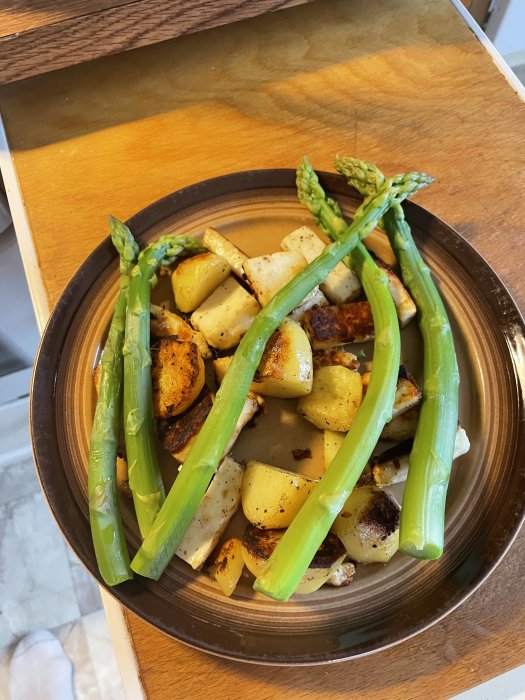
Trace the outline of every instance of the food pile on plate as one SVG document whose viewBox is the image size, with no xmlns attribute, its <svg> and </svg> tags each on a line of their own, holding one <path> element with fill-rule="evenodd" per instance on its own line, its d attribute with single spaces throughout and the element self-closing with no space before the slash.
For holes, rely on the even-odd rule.
<svg viewBox="0 0 525 700">
<path fill-rule="evenodd" d="M 408 555 L 434 559 L 442 552 L 445 496 L 452 459 L 466 452 L 470 444 L 457 419 L 457 369 L 450 327 L 439 295 L 414 245 L 399 202 L 433 181 L 422 173 L 410 173 L 387 179 L 374 166 L 351 159 L 339 159 L 335 165 L 366 198 L 350 223 L 344 219 L 337 203 L 327 197 L 306 158 L 297 171 L 299 199 L 313 214 L 319 230 L 306 225 L 284 236 L 279 251 L 250 259 L 220 232 L 208 227 L 201 241 L 184 236 L 165 236 L 139 252 L 128 228 L 111 218 L 112 238 L 121 257 L 121 286 L 108 338 L 96 376 L 99 395 L 94 422 L 88 471 L 91 527 L 100 573 L 108 585 L 117 585 L 137 573 L 157 580 L 174 555 L 211 576 L 226 595 L 232 595 L 245 567 L 255 576 L 255 589 L 277 600 L 313 592 L 325 584 L 342 587 L 351 583 L 357 563 L 387 562 L 401 546 Z M 266 408 L 265 396 L 295 402 L 298 413 L 321 431 L 324 449 L 323 475 L 317 479 L 253 459 L 242 463 L 235 459 L 235 442 L 244 427 Z M 418 316 L 424 343 L 423 389 L 400 362 L 400 329 Z M 119 490 L 132 497 L 143 542 L 131 564 L 119 512 Z M 380 222 L 398 259 L 399 275 L 360 242 Z M 175 482 L 166 496 L 156 457 L 157 439 L 174 458 Z M 157 306 L 151 303 L 150 291 L 158 274 L 170 274 L 173 299 Z M 247 522 L 242 537 L 223 537 L 229 523 L 240 508 Z M 373 343 L 373 361 L 362 366 L 357 349 L 361 343 Z M 402 509 L 387 487 L 407 480 Z"/>
</svg>

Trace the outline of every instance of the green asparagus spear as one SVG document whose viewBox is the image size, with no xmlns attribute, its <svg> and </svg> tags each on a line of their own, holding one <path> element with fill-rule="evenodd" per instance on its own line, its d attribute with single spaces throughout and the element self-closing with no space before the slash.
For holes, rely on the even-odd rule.
<svg viewBox="0 0 525 700">
<path fill-rule="evenodd" d="M 400 549 L 412 556 L 429 559 L 439 558 L 443 551 L 445 502 L 453 455 L 458 415 L 458 393 L 459 377 L 452 333 L 446 311 L 428 268 L 419 254 L 400 205 L 396 204 L 384 215 L 384 225 L 390 242 L 400 264 L 403 279 L 414 299 L 419 311 L 418 320 L 423 339 L 423 400 L 417 429 L 409 461 L 409 471 L 404 493 L 400 527 Z M 369 199 L 381 188 L 385 178 L 376 166 L 351 158 L 336 159 L 335 166 L 361 194 Z"/>
<path fill-rule="evenodd" d="M 125 338 L 123 350 L 124 358 L 124 428 L 128 465 L 129 485 L 131 490 L 140 531 L 143 537 L 147 534 L 164 500 L 165 494 L 157 459 L 153 425 L 153 408 L 151 374 L 150 335 L 150 293 L 154 275 L 160 265 L 170 265 L 180 256 L 203 251 L 201 244 L 195 239 L 185 236 L 165 235 L 146 247 L 140 254 L 137 263 L 131 273 L 128 295 Z"/>
<path fill-rule="evenodd" d="M 373 229 L 378 219 L 394 201 L 400 201 L 425 185 L 427 177 L 418 173 L 409 173 L 386 182 L 378 195 L 357 211 L 353 224 L 345 230 L 341 239 L 327 246 L 321 255 L 298 274 L 261 310 L 238 347 L 216 397 L 214 404 L 174 484 L 149 533 L 131 564 L 133 571 L 156 580 L 160 577 L 174 554 L 197 508 L 216 469 L 242 409 L 256 369 L 260 361 L 267 341 L 286 315 L 299 305 L 307 294 L 324 279 L 330 270 L 354 248 L 357 243 Z M 298 170 L 305 172 L 305 179 L 312 176 L 311 167 L 306 159 Z M 303 196 L 307 201 L 311 196 L 306 181 Z M 333 217 L 332 210 L 327 206 L 323 216 Z"/>
<path fill-rule="evenodd" d="M 129 229 L 114 217 L 109 218 L 111 237 L 120 257 L 120 288 L 109 331 L 102 355 L 98 398 L 91 436 L 88 469 L 88 488 L 90 523 L 95 552 L 100 573 L 107 585 L 116 585 L 131 578 L 133 574 L 129 566 L 130 561 L 120 516 L 116 480 L 116 461 L 119 442 L 122 401 L 123 347 L 129 275 L 136 262 L 139 249 Z"/>
<path fill-rule="evenodd" d="M 352 266 L 358 274 L 372 309 L 375 333 L 373 364 L 370 384 L 363 402 L 335 458 L 286 531 L 273 552 L 264 571 L 255 581 L 254 589 L 283 602 L 293 593 L 350 494 L 370 457 L 385 424 L 391 419 L 400 361 L 400 335 L 395 306 L 388 288 L 386 272 L 377 266 L 363 244 L 359 243 L 351 253 Z M 316 217 L 321 229 L 331 238 L 340 239 L 347 227 L 336 202 L 327 199 L 316 178 L 309 176 L 308 190 L 315 193 L 315 206 L 308 200 L 309 208 Z M 298 181 L 298 186 L 303 192 L 303 183 Z M 331 208 L 332 214 L 328 216 L 326 207 Z M 327 203 L 319 207 L 319 200 L 323 200 Z"/>
</svg>

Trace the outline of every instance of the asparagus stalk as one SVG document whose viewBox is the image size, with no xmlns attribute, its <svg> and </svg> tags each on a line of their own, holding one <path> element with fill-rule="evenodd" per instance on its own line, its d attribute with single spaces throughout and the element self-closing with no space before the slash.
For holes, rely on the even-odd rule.
<svg viewBox="0 0 525 700">
<path fill-rule="evenodd" d="M 255 581 L 254 589 L 283 602 L 293 593 L 338 514 L 342 509 L 370 457 L 385 424 L 391 419 L 400 361 L 400 337 L 396 309 L 389 291 L 386 272 L 377 266 L 363 244 L 359 243 L 351 252 L 351 262 L 360 279 L 372 309 L 375 331 L 374 358 L 370 384 L 364 400 L 340 448 L 328 469 L 286 531 L 273 552 L 264 571 Z M 316 217 L 321 229 L 330 237 L 339 239 L 347 227 L 336 203 L 329 199 L 327 203 L 333 213 L 332 219 L 321 217 L 311 202 L 309 207 Z M 317 183 L 314 188 L 316 199 L 326 199 L 322 189 Z"/>
<path fill-rule="evenodd" d="M 126 544 L 120 515 L 116 482 L 116 460 L 119 443 L 122 394 L 123 359 L 122 350 L 124 337 L 129 275 L 136 262 L 139 249 L 129 229 L 114 217 L 109 219 L 112 242 L 120 255 L 120 288 L 107 339 L 102 354 L 99 392 L 91 436 L 88 469 L 88 493 L 91 530 L 97 562 L 101 576 L 107 584 L 113 586 L 131 578 L 133 574 L 129 566 L 130 560 Z"/>
<path fill-rule="evenodd" d="M 443 551 L 446 495 L 453 457 L 458 415 L 458 393 L 459 377 L 452 333 L 446 311 L 428 268 L 418 252 L 401 206 L 397 203 L 384 215 L 384 225 L 391 245 L 398 259 L 404 280 L 418 307 L 418 320 L 423 339 L 423 400 L 417 429 L 409 459 L 409 471 L 404 493 L 400 525 L 400 549 L 411 556 L 428 559 L 439 558 Z M 384 176 L 376 166 L 350 158 L 336 159 L 335 168 L 347 178 L 349 183 L 368 199 L 383 187 Z"/>
<path fill-rule="evenodd" d="M 124 428 L 128 465 L 129 485 L 131 490 L 140 531 L 145 538 L 165 498 L 164 488 L 158 464 L 153 426 L 153 407 L 151 377 L 150 332 L 150 293 L 156 271 L 160 265 L 171 265 L 178 256 L 202 251 L 201 243 L 187 236 L 165 235 L 146 247 L 140 254 L 137 263 L 131 273 L 128 295 L 125 338 L 123 349 L 124 359 Z"/>
<path fill-rule="evenodd" d="M 159 579 L 176 550 L 198 506 L 215 471 L 242 409 L 251 383 L 268 339 L 282 321 L 327 274 L 341 260 L 374 228 L 378 219 L 394 201 L 400 201 L 425 185 L 429 179 L 420 173 L 409 173 L 385 182 L 380 192 L 365 205 L 359 208 L 352 225 L 341 229 L 342 239 L 327 246 L 321 255 L 298 274 L 258 314 L 237 349 L 216 397 L 213 407 L 195 441 L 190 452 L 151 529 L 130 565 L 134 571 L 150 578 Z M 299 168 L 303 186 L 300 196 L 306 201 L 312 200 L 317 208 L 307 183 L 316 178 L 306 158 Z M 319 214 L 329 220 L 338 220 L 329 206 L 319 202 Z"/>
</svg>

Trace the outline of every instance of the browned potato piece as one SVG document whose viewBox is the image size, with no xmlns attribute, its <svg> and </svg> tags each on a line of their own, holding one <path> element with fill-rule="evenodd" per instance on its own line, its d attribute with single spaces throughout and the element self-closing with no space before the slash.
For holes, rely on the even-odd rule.
<svg viewBox="0 0 525 700">
<path fill-rule="evenodd" d="M 117 486 L 120 491 L 125 494 L 128 498 L 132 498 L 132 493 L 129 486 L 128 465 L 126 457 L 119 451 L 117 454 L 116 463 L 116 474 Z"/>
<path fill-rule="evenodd" d="M 152 352 L 153 364 L 152 370 L 153 390 L 153 398 L 155 417 L 163 419 L 176 416 L 186 410 L 198 396 L 204 385 L 205 375 L 204 363 L 196 344 L 190 341 L 182 341 L 168 337 L 160 340 L 157 348 Z"/>
<path fill-rule="evenodd" d="M 377 562 L 388 562 L 398 549 L 399 537 L 400 508 L 396 501 L 386 492 L 373 486 L 364 486 L 354 488 L 332 527 L 332 531 L 339 537 L 346 549 L 349 556 L 353 561 L 366 563 Z"/>
<path fill-rule="evenodd" d="M 343 304 L 339 306 L 318 306 L 306 311 L 303 322 L 304 326 L 314 350 L 329 348 L 347 343 L 368 341 L 374 338 L 374 327 L 370 304 L 366 301 Z"/>
<path fill-rule="evenodd" d="M 180 340 L 187 340 L 196 343 L 203 358 L 207 359 L 211 357 L 211 352 L 204 337 L 200 332 L 195 330 L 178 315 L 169 311 L 166 307 L 151 304 L 150 310 L 151 316 L 151 320 L 150 324 L 151 330 L 151 335 L 155 337 L 164 337 L 173 336 Z"/>
<path fill-rule="evenodd" d="M 251 390 L 262 395 L 284 398 L 292 398 L 306 395 L 311 391 L 313 374 L 312 369 L 312 351 L 307 337 L 301 326 L 296 322 L 290 319 L 285 319 L 277 330 L 270 337 L 251 385 Z M 214 361 L 214 369 L 217 382 L 221 383 L 233 357 L 225 356 Z"/>
<path fill-rule="evenodd" d="M 179 264 L 172 275 L 172 284 L 176 306 L 183 312 L 192 312 L 223 282 L 227 279 L 230 273 L 230 266 L 226 259 L 212 253 L 203 253 L 186 259 Z"/>
<path fill-rule="evenodd" d="M 185 458 L 190 447 L 201 428 L 213 404 L 214 395 L 208 392 L 200 397 L 189 409 L 177 417 L 175 421 L 170 424 L 163 436 L 163 447 L 177 459 L 182 462 Z"/>
<path fill-rule="evenodd" d="M 343 561 L 346 555 L 344 546 L 335 534 L 329 533 L 317 551 L 309 567 L 295 590 L 295 594 L 307 594 L 318 590 L 330 577 Z M 281 538 L 284 530 L 274 529 L 266 530 L 260 529 L 252 525 L 248 525 L 244 532 L 242 540 L 242 550 L 244 562 L 251 573 L 257 577 L 263 572 L 274 549 Z"/>
<path fill-rule="evenodd" d="M 313 374 L 313 384 L 311 393 L 298 399 L 297 407 L 298 412 L 320 429 L 344 432 L 348 431 L 361 404 L 362 398 L 362 383 L 360 374 L 345 367 L 335 365 L 321 367 Z"/>
<path fill-rule="evenodd" d="M 208 573 L 218 584 L 223 593 L 230 598 L 233 593 L 241 575 L 244 567 L 244 560 L 242 554 L 242 545 L 240 540 L 236 537 L 232 537 L 222 544 L 218 552 L 214 557 L 208 568 Z"/>
<path fill-rule="evenodd" d="M 281 468 L 254 460 L 249 460 L 245 466 L 241 487 L 241 502 L 244 514 L 248 521 L 262 529 L 274 529 L 285 528 L 289 526 L 316 485 L 317 481 L 304 475 L 288 471 Z"/>
</svg>

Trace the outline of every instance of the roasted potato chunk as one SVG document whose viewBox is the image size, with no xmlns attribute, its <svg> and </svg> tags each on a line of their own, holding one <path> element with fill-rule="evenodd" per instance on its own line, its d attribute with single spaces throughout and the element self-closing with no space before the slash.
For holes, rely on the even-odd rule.
<svg viewBox="0 0 525 700">
<path fill-rule="evenodd" d="M 241 500 L 243 511 L 248 521 L 259 528 L 266 529 L 285 528 L 289 526 L 315 486 L 317 482 L 309 477 L 256 461 L 250 461 L 246 464 L 241 487 Z"/>
<path fill-rule="evenodd" d="M 296 594 L 307 594 L 318 590 L 330 577 L 343 561 L 346 555 L 345 548 L 336 536 L 329 533 L 321 545 L 295 591 Z M 263 530 L 250 525 L 245 528 L 242 540 L 242 547 L 244 562 L 251 573 L 256 577 L 262 574 L 275 547 L 282 536 L 284 530 Z"/>
<path fill-rule="evenodd" d="M 162 439 L 163 447 L 177 459 L 182 462 L 185 458 L 190 447 L 205 421 L 208 414 L 213 404 L 213 394 L 209 392 L 202 394 L 189 409 L 177 417 L 175 421 L 171 422 L 162 435 Z"/>
<path fill-rule="evenodd" d="M 399 537 L 400 507 L 388 493 L 372 486 L 355 487 L 333 525 L 332 530 L 343 543 L 349 556 L 353 561 L 369 563 L 374 562 L 388 562 L 398 549 Z"/>
<path fill-rule="evenodd" d="M 160 340 L 156 349 L 152 351 L 153 366 L 152 371 L 154 412 L 157 418 L 164 419 L 176 416 L 186 410 L 198 396 L 204 385 L 205 375 L 204 363 L 196 344 L 190 341 L 183 341 L 168 337 Z"/>
<path fill-rule="evenodd" d="M 230 276 L 230 265 L 225 259 L 212 253 L 203 253 L 183 260 L 177 267 L 171 278 L 175 301 L 177 308 L 184 313 L 192 312 L 223 282 Z"/>
<path fill-rule="evenodd" d="M 343 432 L 348 431 L 361 404 L 362 396 L 362 383 L 360 374 L 341 366 L 323 366 L 314 373 L 312 391 L 307 396 L 301 397 L 298 401 L 298 411 L 308 420 L 321 429 Z"/>
<path fill-rule="evenodd" d="M 361 301 L 335 306 L 314 307 L 305 312 L 303 323 L 313 349 L 317 350 L 347 344 L 347 343 L 368 341 L 374 338 L 374 324 L 370 304 L 366 301 Z"/>
<path fill-rule="evenodd" d="M 313 378 L 311 347 L 304 331 L 299 324 L 289 319 L 285 319 L 278 329 L 271 337 L 268 342 L 251 386 L 251 390 L 264 396 L 272 396 L 282 398 L 292 398 L 306 395 L 311 391 Z M 232 357 L 222 357 L 214 361 L 214 369 L 217 382 L 221 383 L 231 362 Z"/>
<path fill-rule="evenodd" d="M 242 554 L 242 545 L 240 539 L 233 537 L 224 542 L 210 564 L 207 568 L 208 573 L 217 583 L 224 594 L 229 597 L 233 594 L 242 573 L 244 566 L 244 560 Z"/>
<path fill-rule="evenodd" d="M 163 307 L 152 304 L 150 308 L 151 318 L 150 326 L 151 330 L 151 335 L 158 338 L 171 336 L 181 340 L 193 341 L 198 347 L 203 358 L 207 359 L 211 357 L 211 351 L 202 333 L 195 330 L 180 317 Z"/>
</svg>

